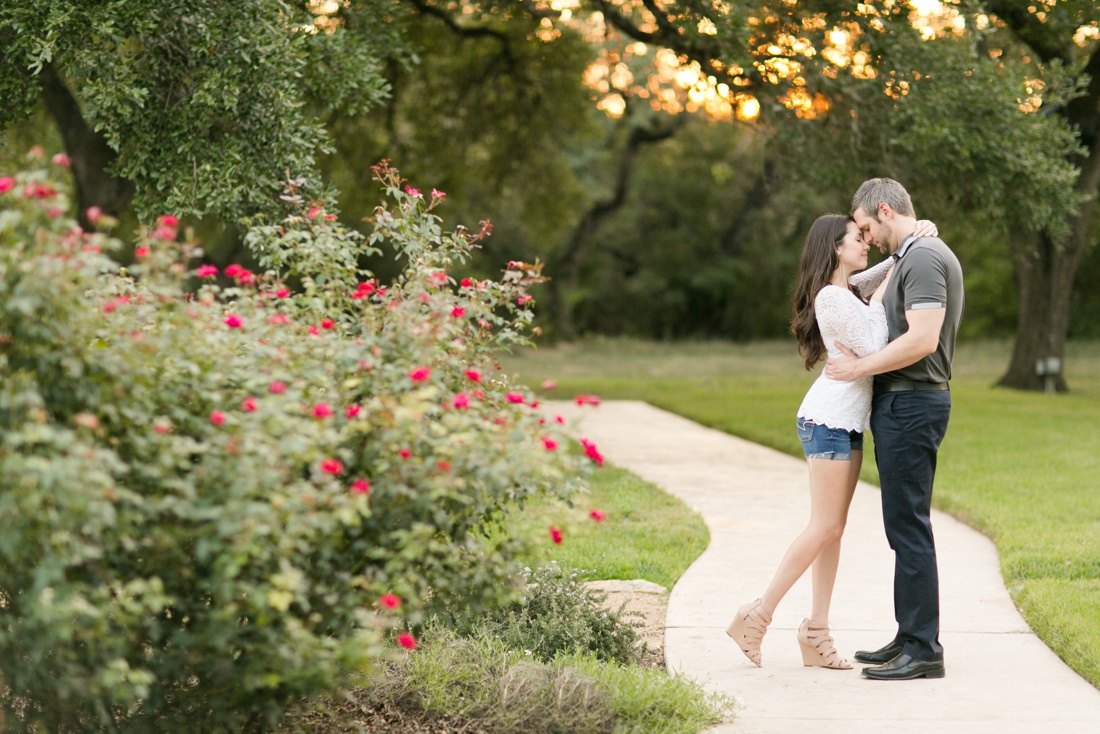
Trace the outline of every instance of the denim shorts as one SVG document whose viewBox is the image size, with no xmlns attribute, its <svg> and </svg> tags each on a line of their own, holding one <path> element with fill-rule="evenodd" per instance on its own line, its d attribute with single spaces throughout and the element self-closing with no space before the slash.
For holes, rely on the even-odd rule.
<svg viewBox="0 0 1100 734">
<path fill-rule="evenodd" d="M 864 440 L 862 432 L 839 429 L 817 424 L 809 420 L 798 418 L 796 423 L 799 437 L 807 459 L 852 460 L 851 451 L 863 451 Z"/>
</svg>

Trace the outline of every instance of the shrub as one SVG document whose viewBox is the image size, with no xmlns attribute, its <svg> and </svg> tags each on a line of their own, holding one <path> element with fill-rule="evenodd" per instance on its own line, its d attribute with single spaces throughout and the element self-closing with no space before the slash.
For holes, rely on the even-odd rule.
<svg viewBox="0 0 1100 734">
<path fill-rule="evenodd" d="M 123 245 L 105 234 L 83 232 L 64 216 L 66 196 L 42 169 L 0 179 L 0 685 L 0 703 L 12 731 L 221 731 L 269 729 L 292 699 L 333 691 L 396 647 L 385 641 L 390 627 L 415 624 L 443 605 L 491 607 L 513 598 L 516 541 L 487 531 L 513 503 L 533 494 L 570 495 L 582 469 L 578 452 L 548 450 L 566 439 L 541 421 L 528 393 L 499 376 L 493 354 L 529 334 L 528 286 L 540 279 L 538 266 L 512 262 L 499 282 L 454 282 L 447 272 L 489 231 L 443 233 L 432 210 L 443 198 L 406 188 L 395 170 L 380 164 L 376 172 L 390 203 L 377 209 L 370 241 L 331 222 L 323 206 L 300 201 L 301 180 L 286 182 L 287 216 L 280 224 L 253 228 L 247 240 L 266 272 L 226 268 L 219 286 L 195 243 L 185 241 L 170 215 L 141 233 L 130 267 L 110 259 Z M 357 257 L 373 246 L 389 246 L 409 264 L 397 281 L 384 288 L 356 267 Z M 293 275 L 302 286 L 294 294 L 282 284 Z"/>
<path fill-rule="evenodd" d="M 475 615 L 464 612 L 455 615 L 453 627 L 461 635 L 467 637 L 485 636 L 500 639 L 509 649 L 523 651 L 542 661 L 549 661 L 559 654 L 579 655 L 590 654 L 598 659 L 626 664 L 637 662 L 644 653 L 644 644 L 640 644 L 636 628 L 642 623 L 629 621 L 621 608 L 617 611 L 606 609 L 603 604 L 607 597 L 585 588 L 577 571 L 562 568 L 554 562 L 534 569 L 525 569 L 526 588 L 521 598 L 502 608 Z"/>
</svg>

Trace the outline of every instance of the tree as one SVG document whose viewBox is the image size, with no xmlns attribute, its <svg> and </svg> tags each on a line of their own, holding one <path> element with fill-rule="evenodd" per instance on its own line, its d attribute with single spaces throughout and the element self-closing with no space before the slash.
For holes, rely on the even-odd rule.
<svg viewBox="0 0 1100 734">
<path fill-rule="evenodd" d="M 1095 245 L 1096 235 L 1092 228 L 1100 185 L 1100 44 L 1096 43 L 1100 9 L 1094 2 L 1033 3 L 992 0 L 985 6 L 1002 21 L 1009 36 L 1004 45 L 1011 51 L 1027 55 L 1034 67 L 1055 66 L 1067 68 L 1085 86 L 1082 96 L 1050 107 L 1048 112 L 1064 121 L 1078 133 L 1081 148 L 1070 152 L 1066 159 L 1078 172 L 1073 186 L 1082 203 L 1068 218 L 1068 232 L 1064 237 L 1046 227 L 1015 233 L 1012 244 L 1020 296 L 1017 336 L 1011 362 L 999 385 L 1025 389 L 1041 389 L 1046 379 L 1037 374 L 1036 364 L 1052 359 L 1064 364 L 1071 301 L 1078 268 L 1087 249 Z M 1068 389 L 1063 372 L 1056 370 L 1055 387 L 1060 392 Z"/>
<path fill-rule="evenodd" d="M 232 218 L 275 211 L 283 180 L 301 175 L 316 182 L 316 155 L 329 149 L 328 137 L 315 115 L 326 108 L 361 113 L 376 104 L 388 91 L 381 73 L 385 61 L 400 56 L 400 44 L 387 23 L 400 8 L 382 0 L 365 0 L 350 8 L 334 2 L 335 9 L 310 1 L 246 0 L 231 3 L 158 0 L 105 4 L 89 0 L 61 3 L 28 0 L 0 5 L 0 42 L 6 50 L 0 63 L 0 128 L 27 114 L 39 96 L 57 125 L 71 160 L 82 224 L 89 225 L 83 212 L 95 205 L 105 214 L 118 215 L 132 199 L 141 217 L 149 222 L 157 211 L 201 215 L 212 213 Z M 328 193 L 321 187 L 307 193 L 323 199 Z"/>
</svg>

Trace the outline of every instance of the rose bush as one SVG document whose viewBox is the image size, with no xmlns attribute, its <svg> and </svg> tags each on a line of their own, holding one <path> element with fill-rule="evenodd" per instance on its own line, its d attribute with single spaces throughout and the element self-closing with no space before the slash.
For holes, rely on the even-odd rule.
<svg viewBox="0 0 1100 734">
<path fill-rule="evenodd" d="M 511 262 L 498 281 L 453 280 L 450 273 L 491 230 L 444 232 L 432 211 L 444 198 L 440 191 L 425 197 L 383 162 L 375 170 L 386 196 L 367 237 L 339 226 L 323 204 L 301 200 L 302 181 L 288 181 L 283 196 L 289 214 L 280 224 L 253 227 L 246 240 L 265 272 L 201 265 L 201 251 L 168 215 L 142 233 L 129 266 L 114 260 L 123 245 L 104 232 L 83 232 L 67 216 L 64 189 L 42 169 L 0 177 L 0 683 L 0 703 L 12 731 L 261 731 L 276 723 L 289 701 L 334 690 L 384 656 L 415 646 L 415 627 L 433 608 L 498 606 L 515 598 L 517 542 L 494 530 L 503 513 L 534 493 L 572 494 L 590 459 L 570 449 L 558 423 L 541 419 L 526 388 L 507 384 L 493 355 L 530 335 L 529 286 L 541 280 L 540 266 Z M 383 286 L 356 266 L 360 254 L 385 246 L 408 265 L 395 281 Z"/>
</svg>

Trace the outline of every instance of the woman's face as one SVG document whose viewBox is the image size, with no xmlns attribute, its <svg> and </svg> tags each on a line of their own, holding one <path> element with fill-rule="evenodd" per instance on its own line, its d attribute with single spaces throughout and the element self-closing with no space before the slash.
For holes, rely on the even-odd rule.
<svg viewBox="0 0 1100 734">
<path fill-rule="evenodd" d="M 867 268 L 868 260 L 869 245 L 863 241 L 859 228 L 854 222 L 848 221 L 845 236 L 836 249 L 841 267 L 849 274 Z"/>
</svg>

